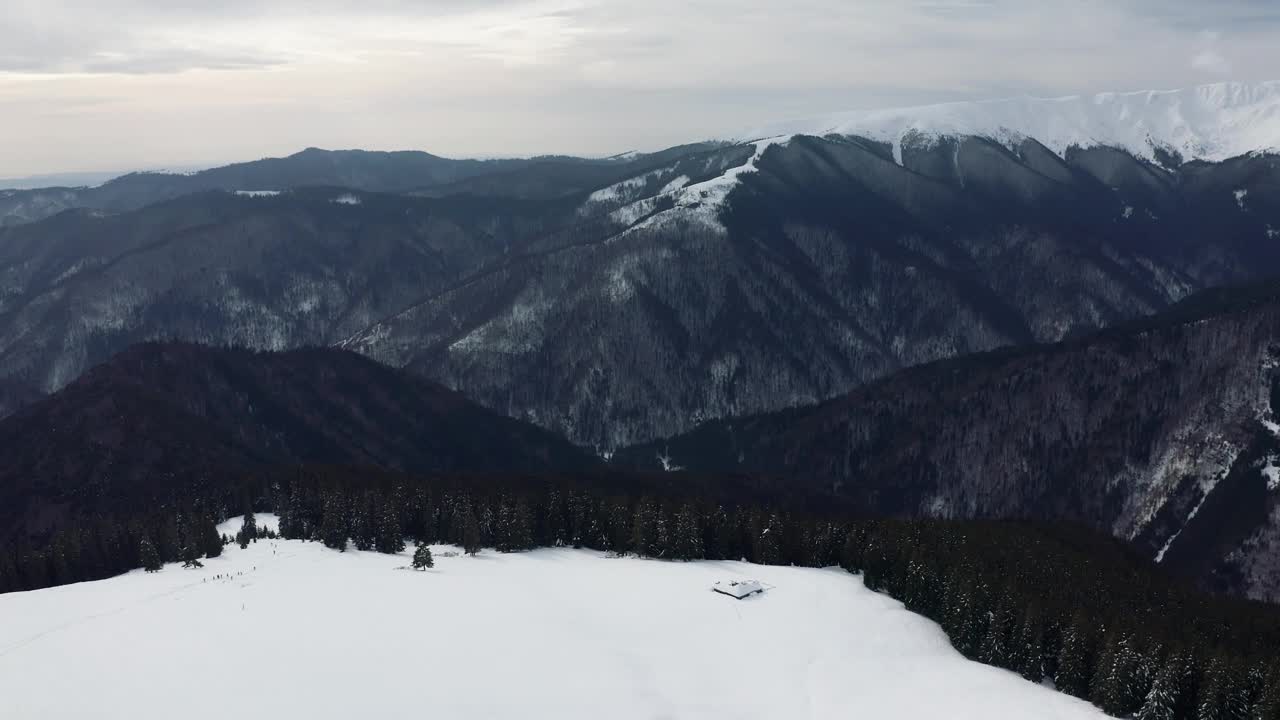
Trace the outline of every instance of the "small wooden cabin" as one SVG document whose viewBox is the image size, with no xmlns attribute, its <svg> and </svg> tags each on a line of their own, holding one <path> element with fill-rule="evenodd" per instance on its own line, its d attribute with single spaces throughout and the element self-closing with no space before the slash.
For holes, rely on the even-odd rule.
<svg viewBox="0 0 1280 720">
<path fill-rule="evenodd" d="M 764 589 L 763 584 L 756 580 L 736 580 L 732 581 L 721 581 L 714 584 L 712 588 L 715 592 L 723 594 L 740 600 L 752 595 L 763 593 Z"/>
</svg>

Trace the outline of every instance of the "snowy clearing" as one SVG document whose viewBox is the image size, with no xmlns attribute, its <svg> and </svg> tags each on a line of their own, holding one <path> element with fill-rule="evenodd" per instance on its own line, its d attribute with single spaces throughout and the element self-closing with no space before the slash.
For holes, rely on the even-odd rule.
<svg viewBox="0 0 1280 720">
<path fill-rule="evenodd" d="M 331 551 L 316 543 L 260 540 L 244 551 L 233 545 L 198 571 L 170 565 L 154 575 L 138 571 L 110 580 L 0 596 L 0 690 L 6 718 L 128 717 L 143 720 L 175 717 L 221 719 L 237 708 L 251 708 L 254 717 L 641 718 L 836 718 L 1065 719 L 1105 717 L 1092 707 L 1001 670 L 963 660 L 934 624 L 865 589 L 859 578 L 840 571 L 756 566 L 737 562 L 682 563 L 609 558 L 597 552 L 553 549 L 511 555 L 445 556 L 451 548 L 437 547 L 434 571 L 407 571 L 412 548 L 399 556 Z M 740 601 L 712 592 L 714 582 L 756 578 L 772 589 Z M 225 533 L 239 529 L 239 521 L 222 526 Z"/>
</svg>

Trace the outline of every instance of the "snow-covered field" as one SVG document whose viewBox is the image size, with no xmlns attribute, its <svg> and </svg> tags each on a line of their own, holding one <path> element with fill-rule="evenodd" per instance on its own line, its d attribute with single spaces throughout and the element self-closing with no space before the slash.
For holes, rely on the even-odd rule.
<svg viewBox="0 0 1280 720">
<path fill-rule="evenodd" d="M 232 713 L 258 718 L 769 718 L 933 718 L 998 720 L 1101 718 L 1101 713 L 1079 701 L 958 656 L 935 625 L 902 609 L 897 602 L 866 590 L 859 578 L 837 570 L 762 567 L 733 562 L 678 563 L 606 557 L 600 553 L 558 549 L 511 555 L 441 556 L 451 548 L 435 547 L 436 568 L 423 573 L 406 569 L 412 548 L 400 557 L 328 550 L 315 543 L 263 540 L 242 551 L 235 545 L 197 571 L 171 565 L 155 575 L 138 572 L 99 582 L 0 596 L 0 717 L 27 720 L 48 718 L 223 719 Z M 741 602 L 709 591 L 717 579 L 758 578 L 773 589 Z"/>
</svg>

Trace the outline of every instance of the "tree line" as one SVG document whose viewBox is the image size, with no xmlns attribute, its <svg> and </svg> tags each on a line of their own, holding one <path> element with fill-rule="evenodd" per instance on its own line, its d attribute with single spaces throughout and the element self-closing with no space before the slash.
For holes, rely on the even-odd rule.
<svg viewBox="0 0 1280 720">
<path fill-rule="evenodd" d="M 57 534 L 44 549 L 14 547 L 0 553 L 0 592 L 103 577 L 140 566 L 217 555 L 231 539 L 218 536 L 215 523 L 231 507 L 277 512 L 283 538 L 319 542 L 338 551 L 403 552 L 407 541 L 454 544 L 473 554 L 485 547 L 508 553 L 555 545 L 674 560 L 741 559 L 768 565 L 837 566 L 862 574 L 867 587 L 896 597 L 909 609 L 937 622 L 965 657 L 1010 670 L 1095 704 L 1110 715 L 1145 720 L 1275 720 L 1280 714 L 1280 607 L 1207 595 L 1164 576 L 1125 545 L 1082 529 L 1025 522 L 866 519 L 773 503 L 739 501 L 698 490 L 700 486 L 629 489 L 618 484 L 578 479 L 411 479 L 393 475 L 337 469 L 314 469 L 260 482 L 234 496 L 210 499 L 197 508 L 119 520 L 103 519 Z M 235 542 L 245 545 L 266 531 L 248 523 Z M 427 568 L 429 555 L 418 551 L 415 566 Z"/>
</svg>

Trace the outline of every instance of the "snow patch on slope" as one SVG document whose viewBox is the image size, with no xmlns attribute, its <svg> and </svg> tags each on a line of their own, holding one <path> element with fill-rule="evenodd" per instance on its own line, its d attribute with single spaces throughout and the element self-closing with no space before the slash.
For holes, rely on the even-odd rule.
<svg viewBox="0 0 1280 720">
<path fill-rule="evenodd" d="M 685 187 L 689 183 L 690 179 L 688 176 L 682 175 L 669 182 L 660 192 L 660 194 L 667 194 L 672 193 Z"/>
<path fill-rule="evenodd" d="M 1061 156 L 1070 147 L 1116 146 L 1146 160 L 1155 161 L 1157 149 L 1177 152 L 1185 160 L 1219 161 L 1256 152 L 1280 152 L 1280 81 L 1255 84 L 1223 83 L 1169 91 L 1148 91 L 1053 98 L 1022 97 L 985 101 L 952 103 L 896 109 L 857 111 L 775 124 L 739 135 L 744 138 L 805 134 L 857 136 L 893 145 L 895 160 L 902 164 L 901 146 L 906 137 L 916 135 L 925 138 L 972 136 L 987 137 L 1012 148 L 1031 137 Z"/>
<path fill-rule="evenodd" d="M 1146 528 L 1169 499 L 1182 480 L 1189 476 L 1199 478 L 1200 504 L 1211 494 L 1218 484 L 1228 473 L 1243 449 L 1240 445 L 1217 433 L 1204 434 L 1194 421 L 1177 434 L 1149 468 L 1131 468 L 1129 472 L 1120 474 L 1113 482 L 1137 486 L 1112 531 L 1119 537 L 1134 539 Z M 1180 527 L 1157 554 L 1157 562 L 1161 559 L 1181 531 Z M 1199 509 L 1198 505 L 1183 522 L 1183 528 Z"/>
<path fill-rule="evenodd" d="M 1261 472 L 1263 476 L 1267 481 L 1267 486 L 1269 491 L 1274 491 L 1280 488 L 1280 466 L 1276 466 L 1279 459 L 1276 455 L 1269 455 Z"/>
<path fill-rule="evenodd" d="M 628 231 L 659 227 L 678 219 L 690 220 L 710 229 L 723 231 L 724 227 L 719 220 L 719 213 L 729 195 L 738 185 L 743 176 L 758 171 L 757 164 L 767 150 L 774 145 L 785 146 L 790 140 L 790 136 L 778 136 L 748 143 L 755 151 L 743 164 L 726 169 L 719 175 L 707 180 L 690 185 L 673 181 L 660 194 L 623 207 L 613 213 L 613 218 L 628 227 Z M 664 200 L 674 205 L 660 212 L 656 210 Z"/>
<path fill-rule="evenodd" d="M 635 193 L 642 189 L 653 179 L 662 175 L 667 169 L 658 169 L 635 177 L 624 180 L 591 193 L 588 197 L 588 203 L 602 203 L 628 201 L 634 198 Z"/>
</svg>

